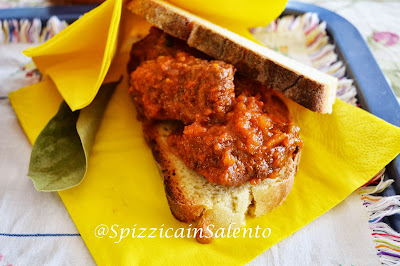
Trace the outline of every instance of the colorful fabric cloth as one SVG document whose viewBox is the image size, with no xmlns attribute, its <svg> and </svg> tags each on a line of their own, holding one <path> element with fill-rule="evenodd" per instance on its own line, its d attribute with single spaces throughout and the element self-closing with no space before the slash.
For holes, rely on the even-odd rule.
<svg viewBox="0 0 400 266">
<path fill-rule="evenodd" d="M 364 39 L 367 43 L 379 65 L 393 89 L 398 99 L 400 99 L 400 43 L 399 39 L 400 33 L 400 27 L 398 14 L 400 9 L 400 1 L 394 1 L 364 0 L 341 0 L 337 1 L 319 0 L 302 0 L 298 2 L 303 2 L 317 5 L 326 8 L 339 14 L 351 22 L 360 32 Z"/>
</svg>

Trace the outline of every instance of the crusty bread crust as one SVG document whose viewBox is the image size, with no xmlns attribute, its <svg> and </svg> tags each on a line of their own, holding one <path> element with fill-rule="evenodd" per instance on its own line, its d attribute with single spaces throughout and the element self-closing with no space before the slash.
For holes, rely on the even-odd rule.
<svg viewBox="0 0 400 266">
<path fill-rule="evenodd" d="M 337 79 L 307 66 L 301 64 L 269 49 L 227 30 L 161 0 L 132 0 L 126 4 L 130 10 L 143 17 L 149 22 L 169 34 L 184 40 L 191 46 L 214 58 L 236 65 L 238 72 L 269 87 L 282 92 L 285 96 L 299 104 L 315 112 L 324 113 L 331 113 L 336 94 Z"/>
<path fill-rule="evenodd" d="M 208 182 L 203 176 L 188 168 L 174 153 L 172 149 L 167 142 L 167 137 L 174 131 L 175 127 L 172 122 L 159 122 L 155 124 L 145 126 L 145 135 L 160 169 L 161 176 L 163 177 L 165 190 L 167 198 L 172 214 L 180 221 L 188 223 L 195 223 L 197 229 L 203 228 L 203 235 L 198 234 L 196 238 L 200 243 L 208 243 L 213 240 L 206 226 L 213 225 L 212 232 L 215 233 L 218 228 L 229 228 L 233 229 L 241 227 L 245 225 L 245 218 L 247 214 L 257 217 L 265 214 L 281 204 L 285 199 L 291 190 L 293 185 L 295 175 L 297 171 L 300 158 L 300 152 L 296 155 L 294 159 L 290 159 L 286 166 L 283 168 L 275 179 L 266 179 L 255 185 L 251 185 L 249 181 L 238 187 L 226 187 Z"/>
</svg>

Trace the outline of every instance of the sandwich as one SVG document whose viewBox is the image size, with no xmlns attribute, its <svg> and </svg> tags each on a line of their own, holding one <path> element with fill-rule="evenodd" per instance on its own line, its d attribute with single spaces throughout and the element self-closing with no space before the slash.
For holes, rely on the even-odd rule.
<svg viewBox="0 0 400 266">
<path fill-rule="evenodd" d="M 300 129 L 293 121 L 284 100 L 289 99 L 315 112 L 330 113 L 335 99 L 337 80 L 316 70 L 302 65 L 225 29 L 163 1 L 155 0 L 133 0 L 127 3 L 128 9 L 144 18 L 153 25 L 148 35 L 132 45 L 128 67 L 130 75 L 130 94 L 137 109 L 138 119 L 142 121 L 144 135 L 153 153 L 163 179 L 166 197 L 173 215 L 179 221 L 196 224 L 196 240 L 201 243 L 210 243 L 219 228 L 239 228 L 245 225 L 247 215 L 255 217 L 261 216 L 279 206 L 291 191 L 300 160 L 303 143 L 299 134 Z"/>
</svg>

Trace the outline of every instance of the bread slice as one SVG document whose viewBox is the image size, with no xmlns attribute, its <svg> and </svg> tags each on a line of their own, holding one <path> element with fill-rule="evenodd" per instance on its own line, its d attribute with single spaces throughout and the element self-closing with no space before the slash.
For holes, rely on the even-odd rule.
<svg viewBox="0 0 400 266">
<path fill-rule="evenodd" d="M 176 156 L 167 142 L 167 137 L 177 128 L 173 122 L 163 121 L 145 127 L 145 135 L 160 169 L 160 173 L 163 178 L 166 195 L 172 213 L 179 221 L 196 224 L 197 229 L 202 228 L 203 235 L 197 234 L 196 239 L 201 243 L 208 243 L 213 240 L 212 236 L 219 228 L 232 229 L 239 228 L 245 225 L 245 218 L 247 214 L 257 217 L 265 214 L 281 204 L 292 189 L 295 175 L 297 171 L 300 158 L 300 151 L 296 154 L 295 158 L 291 158 L 275 179 L 265 179 L 256 185 L 251 185 L 249 181 L 238 187 L 227 187 L 211 183 L 201 175 L 187 167 L 183 161 Z M 207 230 L 208 225 L 213 234 Z"/>
<path fill-rule="evenodd" d="M 214 58 L 233 64 L 237 68 L 238 72 L 269 87 L 281 92 L 287 97 L 297 103 L 315 112 L 324 113 L 331 113 L 336 94 L 337 82 L 336 78 L 304 65 L 234 33 L 166 2 L 159 0 L 132 0 L 127 3 L 128 9 L 144 18 L 150 23 L 171 35 L 186 41 L 188 45 L 197 49 Z"/>
</svg>

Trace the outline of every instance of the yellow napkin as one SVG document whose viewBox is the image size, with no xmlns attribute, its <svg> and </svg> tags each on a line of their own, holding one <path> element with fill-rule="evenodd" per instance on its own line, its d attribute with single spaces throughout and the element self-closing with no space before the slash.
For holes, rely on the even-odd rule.
<svg viewBox="0 0 400 266">
<path fill-rule="evenodd" d="M 293 233 L 337 204 L 353 191 L 365 183 L 396 156 L 400 150 L 400 129 L 377 118 L 360 109 L 339 101 L 335 102 L 332 115 L 322 115 L 313 113 L 295 104 L 289 104 L 295 120 L 301 126 L 301 134 L 305 144 L 299 171 L 292 191 L 285 202 L 271 213 L 256 219 L 249 218 L 247 228 L 271 228 L 270 238 L 229 238 L 219 239 L 208 245 L 198 244 L 194 239 L 158 237 L 160 230 L 186 228 L 190 226 L 179 222 L 171 215 L 165 196 L 161 179 L 151 153 L 144 140 L 140 123 L 136 121 L 135 109 L 128 94 L 126 76 L 117 89 L 109 103 L 95 141 L 89 162 L 87 176 L 79 186 L 59 193 L 63 201 L 96 262 L 101 265 L 160 264 L 192 265 L 194 262 L 209 265 L 219 264 L 226 265 L 244 264 L 274 244 Z M 10 100 L 25 131 L 32 143 L 37 136 L 39 128 L 43 128 L 52 115 L 56 113 L 60 99 L 53 82 L 43 82 L 32 87 L 25 88 L 10 94 Z M 127 54 L 121 54 L 114 61 L 108 74 L 115 77 L 117 73 L 125 73 Z M 110 0 L 90 13 L 92 14 L 104 9 L 104 16 L 109 17 L 115 10 L 111 3 L 117 6 L 119 2 Z M 101 16 L 87 15 L 80 20 L 83 26 L 92 27 L 101 22 Z M 109 229 L 108 234 L 102 238 L 96 238 L 95 231 L 99 225 L 106 225 Z M 77 46 L 80 42 L 79 36 L 65 37 L 60 33 L 59 39 L 66 38 L 69 43 Z M 146 228 L 145 238 L 137 238 L 141 228 Z M 151 228 L 157 229 L 155 238 L 150 238 Z M 203 1 L 205 9 L 215 1 Z M 121 230 L 124 236 L 130 228 L 129 235 L 120 240 Z M 105 45 L 98 40 L 95 45 Z M 132 238 L 134 228 L 136 238 Z M 123 16 L 123 23 L 128 18 Z M 87 95 L 85 90 L 82 97 Z"/>
<path fill-rule="evenodd" d="M 117 36 L 121 14 L 122 0 L 108 0 L 103 4 L 85 15 L 63 31 L 42 45 L 37 47 L 25 50 L 24 54 L 31 57 L 38 68 L 43 75 L 51 77 L 60 93 L 71 109 L 73 111 L 83 108 L 90 104 L 96 95 L 106 75 L 117 47 Z"/>
<path fill-rule="evenodd" d="M 186 10 L 203 17 L 217 24 L 246 37 L 255 40 L 250 33 L 248 29 L 253 27 L 267 25 L 281 14 L 285 8 L 287 0 L 253 0 L 243 1 L 221 0 L 215 1 L 193 0 L 189 1 L 185 0 L 170 0 L 168 1 Z"/>
</svg>

